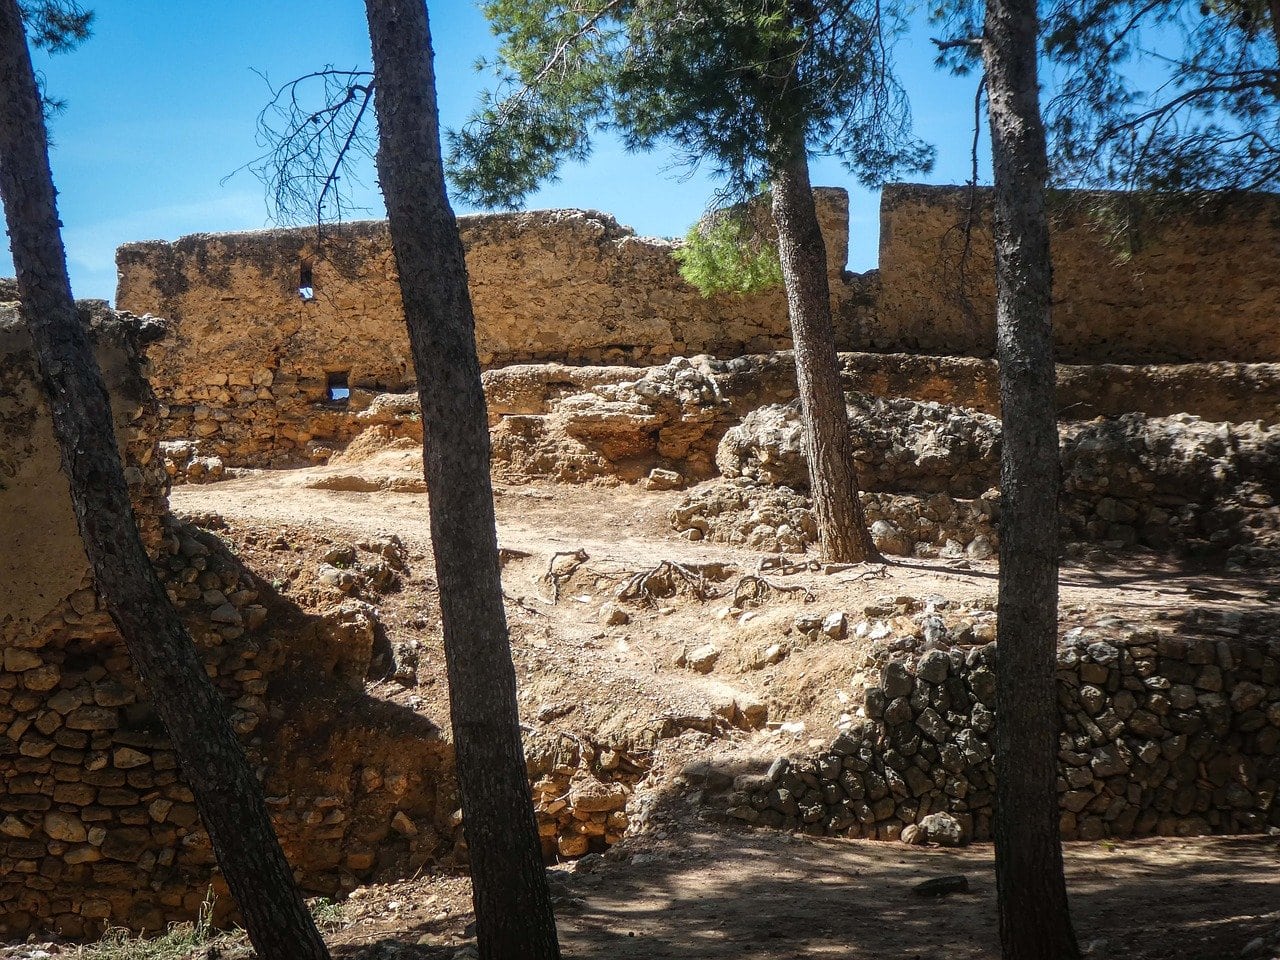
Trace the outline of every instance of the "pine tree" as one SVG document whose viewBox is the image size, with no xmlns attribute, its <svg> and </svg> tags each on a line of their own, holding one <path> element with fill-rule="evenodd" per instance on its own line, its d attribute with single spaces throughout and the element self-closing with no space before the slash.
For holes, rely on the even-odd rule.
<svg viewBox="0 0 1280 960">
<path fill-rule="evenodd" d="M 49 161 L 43 102 L 33 71 L 23 21 L 34 23 L 36 41 L 52 49 L 70 45 L 89 24 L 69 3 L 33 3 L 21 8 L 16 0 L 0 0 L 0 187 L 17 277 L 21 309 L 31 336 L 83 543 L 98 591 L 127 646 L 159 716 L 169 734 L 227 882 L 239 906 L 249 936 L 262 960 L 327 960 L 328 953 L 296 885 L 273 830 L 260 787 L 229 724 L 225 704 L 207 676 L 192 641 L 157 578 L 138 533 L 116 443 L 109 401 L 85 328 L 76 311 L 69 282 Z M 52 14 L 69 16 L 59 24 Z"/>
<path fill-rule="evenodd" d="M 892 6 L 866 0 L 596 0 L 568 4 L 553 0 L 490 0 L 482 6 L 501 42 L 496 64 L 498 94 L 486 96 L 475 119 L 451 137 L 450 163 L 454 180 L 469 199 L 484 206 L 513 207 L 556 172 L 563 161 L 588 157 L 593 133 L 606 127 L 619 133 L 628 148 L 646 150 L 666 141 L 682 151 L 690 164 L 712 162 L 730 195 L 745 198 L 768 186 L 795 347 L 798 386 L 805 422 L 810 485 L 823 553 L 830 559 L 857 562 L 878 556 L 862 515 L 843 390 L 838 371 L 825 252 L 810 188 L 809 154 L 838 155 L 862 182 L 877 185 L 896 171 L 928 169 L 933 153 L 909 134 L 909 109 L 886 56 L 897 27 Z"/>
<path fill-rule="evenodd" d="M 1046 198 L 1048 165 L 1037 78 L 1037 0 L 988 0 L 982 41 L 994 167 L 997 340 L 1002 411 L 1001 536 L 997 609 L 996 868 L 1001 941 L 1004 960 L 1079 960 L 1064 883 L 1057 794 L 1059 714 L 1056 688 L 1058 593 L 1058 498 L 1060 471 L 1055 396 L 1056 379 L 1050 311 L 1052 280 Z"/>
<path fill-rule="evenodd" d="M 435 81 L 427 10 L 422 0 L 365 0 L 373 54 L 379 141 L 377 158 L 423 412 L 424 454 L 433 549 L 438 580 L 458 775 L 470 860 L 479 952 L 482 960 L 557 960 L 559 951 L 519 729 L 516 683 L 503 604 L 490 467 L 489 434 L 462 243 L 447 195 L 442 166 Z"/>
</svg>

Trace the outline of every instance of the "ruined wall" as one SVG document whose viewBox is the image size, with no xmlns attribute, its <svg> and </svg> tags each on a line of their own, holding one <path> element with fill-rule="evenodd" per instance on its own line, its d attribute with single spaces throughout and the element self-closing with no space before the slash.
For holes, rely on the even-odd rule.
<svg viewBox="0 0 1280 960">
<path fill-rule="evenodd" d="M 1280 808 L 1273 802 L 1280 775 L 1280 643 L 1239 639 L 1238 627 L 1209 615 L 1178 630 L 1157 631 L 1105 626 L 1068 632 L 1058 651 L 1057 689 L 1063 724 L 1059 747 L 1061 829 L 1063 840 L 1261 832 L 1280 825 Z M 865 690 L 864 716 L 819 756 L 775 763 L 768 776 L 740 779 L 728 812 L 746 822 L 819 834 L 950 844 L 991 839 L 995 778 L 993 762 L 996 646 L 981 639 L 994 631 L 994 615 L 942 608 L 914 611 L 918 633 L 874 642 L 866 660 L 875 681 Z M 881 611 L 910 616 L 911 610 Z"/>
<path fill-rule="evenodd" d="M 218 476 L 225 466 L 291 466 L 325 460 L 361 429 L 355 417 L 380 393 L 412 390 L 414 380 L 386 223 L 364 222 L 325 228 L 191 236 L 177 241 L 128 244 L 118 251 L 120 307 L 169 319 L 171 335 L 152 350 L 153 382 L 163 401 L 164 438 L 199 446 L 173 449 L 176 478 Z M 1197 212 L 1143 219 L 1140 245 L 1124 258 L 1084 210 L 1080 194 L 1062 194 L 1054 204 L 1055 314 L 1061 381 L 1072 417 L 1137 411 L 1154 415 L 1187 412 L 1215 420 L 1276 419 L 1280 394 L 1274 361 L 1280 360 L 1273 280 L 1280 268 L 1280 202 L 1268 194 L 1218 202 Z M 641 366 L 703 353 L 722 358 L 788 348 L 790 341 L 783 293 L 703 298 L 680 279 L 669 241 L 642 238 L 599 211 L 562 210 L 461 217 L 481 361 L 488 369 L 523 362 Z M 840 348 L 868 351 L 845 358 L 849 388 L 882 395 L 945 400 L 992 412 L 997 404 L 993 364 L 976 361 L 992 354 L 994 310 L 988 192 L 977 193 L 975 228 L 964 253 L 970 194 L 965 188 L 894 185 L 882 195 L 881 268 L 861 276 L 845 272 L 849 204 L 844 190 L 818 189 Z M 350 397 L 333 402 L 329 386 L 348 387 Z"/>
<path fill-rule="evenodd" d="M 29 338 L 12 305 L 0 306 L 0 581 L 5 587 L 0 623 L 0 933 L 13 936 L 38 927 L 80 937 L 111 923 L 155 931 L 171 920 L 194 915 L 215 873 L 212 849 L 176 760 L 113 625 L 94 592 L 58 461 L 47 409 L 40 398 Z M 152 326 L 94 307 L 91 326 L 107 381 L 141 532 L 216 684 L 230 703 L 232 722 L 262 779 L 281 841 L 306 890 L 333 895 L 379 875 L 405 875 L 452 844 L 451 751 L 433 726 L 408 710 L 372 700 L 361 692 L 374 641 L 374 626 L 365 608 L 353 600 L 311 617 L 292 607 L 240 563 L 219 538 L 176 522 L 167 515 L 167 483 L 157 450 L 158 409 L 141 374 L 141 344 Z"/>
<path fill-rule="evenodd" d="M 0 583 L 5 584 L 5 604 L 0 610 L 0 638 L 7 648 L 18 636 L 31 635 L 58 604 L 88 585 L 88 563 L 78 534 L 67 485 L 61 474 L 59 452 L 35 370 L 34 354 L 26 327 L 13 302 L 0 302 L 0 523 L 5 549 L 0 552 Z M 166 480 L 154 446 L 159 427 L 155 402 L 140 370 L 142 349 L 160 330 L 159 325 L 119 317 L 99 303 L 82 304 L 83 318 L 91 324 L 100 368 L 110 395 L 115 424 L 127 463 L 126 472 L 143 540 L 153 549 L 161 540 L 161 520 L 167 511 Z"/>
<path fill-rule="evenodd" d="M 135 243 L 119 248 L 117 306 L 168 318 L 172 334 L 152 352 L 153 383 L 166 405 L 169 439 L 201 438 L 212 453 L 239 464 L 298 463 L 350 440 L 351 416 L 377 392 L 409 389 L 414 382 L 394 262 L 384 221 L 328 226 L 321 239 L 313 229 L 191 236 L 174 242 Z M 756 295 L 703 297 L 680 278 L 669 241 L 638 237 L 605 213 L 562 210 L 460 217 L 476 321 L 479 356 L 485 367 L 524 361 L 643 363 L 697 353 L 732 355 L 785 348 L 790 342 L 784 295 L 778 290 Z M 848 233 L 848 198 L 844 190 L 820 189 L 817 193 L 837 313 L 849 317 L 860 309 L 861 284 L 844 278 Z M 346 407 L 324 403 L 330 374 L 343 374 L 353 393 Z M 315 298 L 305 301 L 298 292 L 308 279 Z"/>
<path fill-rule="evenodd" d="M 1276 305 L 1277 278 L 1280 274 L 1280 195 L 1254 194 L 1219 200 L 1194 212 L 1140 216 L 1132 249 L 1110 240 L 1108 227 L 1091 218 L 1081 195 L 1063 192 L 1051 199 L 1055 337 L 1059 361 L 1071 363 L 1160 363 L 1215 360 L 1271 362 L 1280 359 L 1280 317 Z M 994 273 L 989 189 L 977 192 L 973 233 L 966 248 L 965 226 L 972 201 L 967 188 L 893 184 L 884 190 L 881 206 L 880 287 L 875 315 L 861 331 L 867 349 L 988 356 L 994 346 Z M 1091 198 L 1116 205 L 1127 202 L 1122 194 L 1083 196 Z"/>
</svg>

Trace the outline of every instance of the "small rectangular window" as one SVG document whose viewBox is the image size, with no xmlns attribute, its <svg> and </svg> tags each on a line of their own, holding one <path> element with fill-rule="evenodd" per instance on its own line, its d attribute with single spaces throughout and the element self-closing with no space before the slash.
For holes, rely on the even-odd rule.
<svg viewBox="0 0 1280 960">
<path fill-rule="evenodd" d="M 311 301 L 315 299 L 313 272 L 310 263 L 304 261 L 301 265 L 299 275 L 299 285 L 298 290 L 300 298 L 304 301 Z"/>
<path fill-rule="evenodd" d="M 346 406 L 350 398 L 349 379 L 349 372 L 337 372 L 327 374 L 326 398 L 329 403 Z"/>
</svg>

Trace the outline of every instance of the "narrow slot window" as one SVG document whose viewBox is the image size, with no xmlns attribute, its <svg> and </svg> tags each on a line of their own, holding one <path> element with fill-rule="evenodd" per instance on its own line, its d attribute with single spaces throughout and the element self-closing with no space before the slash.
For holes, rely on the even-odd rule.
<svg viewBox="0 0 1280 960">
<path fill-rule="evenodd" d="M 300 297 L 305 303 L 314 300 L 315 296 L 313 276 L 313 271 L 310 263 L 304 261 L 301 265 L 299 273 L 299 281 L 298 292 Z"/>
<path fill-rule="evenodd" d="M 346 371 L 327 374 L 326 398 L 329 403 L 341 406 L 346 406 L 350 398 L 349 375 Z"/>
</svg>

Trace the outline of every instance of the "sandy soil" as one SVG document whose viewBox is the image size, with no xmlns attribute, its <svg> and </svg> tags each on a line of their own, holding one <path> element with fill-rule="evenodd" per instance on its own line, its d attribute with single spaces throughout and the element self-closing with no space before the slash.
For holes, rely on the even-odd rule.
<svg viewBox="0 0 1280 960">
<path fill-rule="evenodd" d="M 758 762 L 823 741 L 836 724 L 857 640 L 795 650 L 784 663 L 764 669 L 748 665 L 750 651 L 785 634 L 798 612 L 844 608 L 855 618 L 863 607 L 893 597 L 942 595 L 980 609 L 995 599 L 995 563 L 901 560 L 881 570 L 804 571 L 767 576 L 810 589 L 813 602 L 786 593 L 748 617 L 726 617 L 724 596 L 704 603 L 677 596 L 661 607 L 633 609 L 629 625 L 604 627 L 596 613 L 626 577 L 663 559 L 725 565 L 733 576 L 756 571 L 761 555 L 720 545 L 691 543 L 671 534 L 665 514 L 681 495 L 628 488 L 529 485 L 497 487 L 499 538 L 512 557 L 503 570 L 524 710 L 531 725 L 550 697 L 572 704 L 570 722 L 595 734 L 615 734 L 656 714 L 706 711 L 724 696 L 756 694 L 770 703 L 768 729 L 685 735 L 683 746 L 649 775 L 653 811 L 639 832 L 600 857 L 551 870 L 565 956 L 584 958 L 785 958 L 818 957 L 980 960 L 998 957 L 991 847 L 979 845 L 958 852 L 747 831 L 712 823 L 680 776 L 680 761 L 702 754 L 733 752 Z M 1280 921 L 1280 840 L 1253 836 L 1067 845 L 1066 855 L 1077 928 L 1087 956 L 1160 960 L 1224 960 Z M 264 577 L 275 571 L 283 593 L 307 607 L 322 599 L 305 573 L 324 544 L 383 532 L 401 536 L 415 561 L 403 590 L 379 601 L 389 634 L 400 635 L 429 619 L 433 602 L 426 495 L 415 484 L 416 456 L 392 449 L 359 464 L 251 475 L 214 485 L 175 489 L 173 507 L 189 517 L 219 515 L 227 536 Z M 1063 625 L 1170 619 L 1194 630 L 1206 616 L 1265 611 L 1277 593 L 1271 584 L 1170 566 L 1149 556 L 1131 555 L 1112 563 L 1066 566 L 1062 578 Z M 470 957 L 470 908 L 467 882 L 457 877 L 429 877 L 356 891 L 330 938 L 339 957 Z M 710 640 L 727 653 L 714 675 L 699 676 L 672 664 L 680 650 Z M 544 575 L 555 552 L 582 549 L 590 558 L 562 584 L 558 604 Z M 968 877 L 969 892 L 931 901 L 912 894 L 916 882 L 956 872 Z M 444 725 L 443 684 L 420 680 L 411 703 Z M 423 636 L 432 660 L 439 656 L 438 637 Z"/>
</svg>

